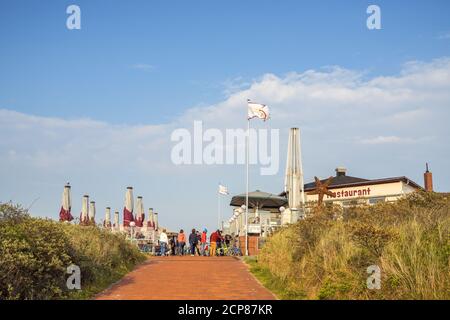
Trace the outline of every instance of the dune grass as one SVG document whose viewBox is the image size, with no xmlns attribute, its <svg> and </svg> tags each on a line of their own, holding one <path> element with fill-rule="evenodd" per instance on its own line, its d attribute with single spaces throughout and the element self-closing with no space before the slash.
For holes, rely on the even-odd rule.
<svg viewBox="0 0 450 320">
<path fill-rule="evenodd" d="M 281 299 L 450 299 L 450 201 L 448 196 L 431 193 L 416 193 L 394 203 L 386 203 L 343 210 L 338 207 L 326 207 L 316 211 L 312 216 L 295 224 L 282 229 L 269 239 L 255 261 L 248 261 L 255 276 Z M 372 265 L 380 266 L 381 272 L 381 289 L 367 289 L 367 268 Z"/>
</svg>

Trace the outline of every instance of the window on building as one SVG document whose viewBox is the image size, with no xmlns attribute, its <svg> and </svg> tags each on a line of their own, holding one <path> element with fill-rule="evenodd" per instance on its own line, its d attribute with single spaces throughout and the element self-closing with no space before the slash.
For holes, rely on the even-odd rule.
<svg viewBox="0 0 450 320">
<path fill-rule="evenodd" d="M 352 207 L 358 205 L 358 201 L 356 200 L 346 200 L 348 201 L 343 201 L 342 203 L 343 207 Z"/>
<path fill-rule="evenodd" d="M 369 204 L 375 204 L 381 202 L 385 202 L 386 200 L 386 198 L 384 197 L 378 197 L 374 198 L 370 198 L 369 200 Z"/>
</svg>

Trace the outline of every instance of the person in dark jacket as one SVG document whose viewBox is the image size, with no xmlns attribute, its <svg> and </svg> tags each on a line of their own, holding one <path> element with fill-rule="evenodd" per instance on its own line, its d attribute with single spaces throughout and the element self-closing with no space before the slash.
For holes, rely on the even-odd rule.
<svg viewBox="0 0 450 320">
<path fill-rule="evenodd" d="M 222 251 L 222 246 L 224 238 L 223 237 L 220 230 L 217 230 L 216 233 L 217 233 L 216 244 L 216 250 L 220 253 L 218 254 L 222 256 L 224 253 L 223 249 Z"/>
<path fill-rule="evenodd" d="M 176 254 L 176 237 L 174 236 L 173 235 L 169 241 L 171 251 L 171 255 L 175 256 Z"/>
<path fill-rule="evenodd" d="M 194 256 L 195 254 L 195 249 L 197 245 L 198 241 L 198 237 L 195 229 L 192 229 L 192 233 L 189 236 L 189 242 L 190 246 L 191 256 Z"/>
<path fill-rule="evenodd" d="M 200 256 L 201 256 L 200 246 L 201 240 L 201 235 L 199 231 L 197 229 L 196 233 L 197 237 L 197 242 L 196 247 L 197 255 Z"/>
<path fill-rule="evenodd" d="M 232 239 L 231 235 L 227 234 L 224 236 L 224 241 L 226 246 L 229 247 Z"/>
</svg>

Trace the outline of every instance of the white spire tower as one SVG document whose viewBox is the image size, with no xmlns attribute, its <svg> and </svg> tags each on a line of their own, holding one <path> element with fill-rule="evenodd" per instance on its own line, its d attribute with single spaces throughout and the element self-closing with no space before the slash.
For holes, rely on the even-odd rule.
<svg viewBox="0 0 450 320">
<path fill-rule="evenodd" d="M 299 212 L 303 212 L 305 201 L 304 184 L 302 163 L 301 156 L 300 131 L 298 128 L 291 128 L 289 134 L 288 148 L 285 179 L 285 191 L 288 197 L 289 209 L 285 211 L 285 219 L 283 219 L 285 223 L 294 223 L 297 221 Z"/>
<path fill-rule="evenodd" d="M 104 226 L 106 228 L 111 228 L 111 209 L 110 207 L 106 207 L 105 215 Z"/>
</svg>

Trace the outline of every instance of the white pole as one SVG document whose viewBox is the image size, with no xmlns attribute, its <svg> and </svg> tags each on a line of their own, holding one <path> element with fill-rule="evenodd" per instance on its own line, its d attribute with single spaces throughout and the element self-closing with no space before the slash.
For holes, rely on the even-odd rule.
<svg viewBox="0 0 450 320">
<path fill-rule="evenodd" d="M 301 197 L 302 204 L 303 208 L 303 212 L 305 208 L 305 200 L 304 183 L 304 179 L 302 161 L 302 156 L 301 141 L 301 137 L 300 128 L 298 131 L 299 137 L 298 135 L 299 143 L 299 163 L 300 169 L 299 167 L 300 179 Z"/>
<path fill-rule="evenodd" d="M 218 192 L 218 229 L 220 230 L 221 217 L 220 210 L 220 192 Z"/>
<path fill-rule="evenodd" d="M 249 133 L 250 127 L 250 119 L 247 119 L 247 125 L 246 150 L 246 198 L 245 219 L 245 255 L 247 256 L 249 255 L 248 248 L 248 213 L 249 199 L 248 201 L 249 193 L 249 137 L 250 131 Z"/>
</svg>

